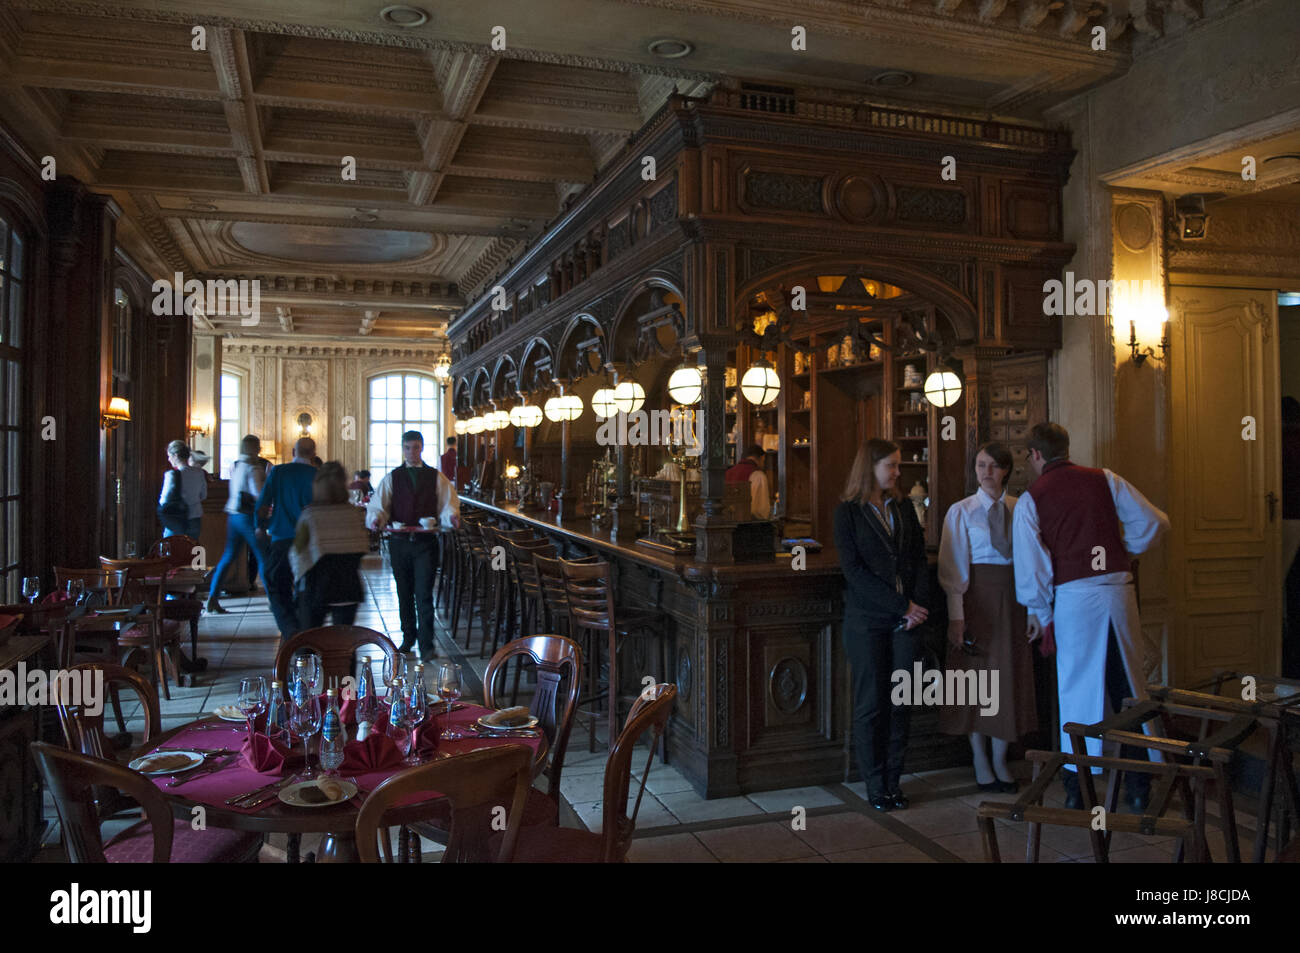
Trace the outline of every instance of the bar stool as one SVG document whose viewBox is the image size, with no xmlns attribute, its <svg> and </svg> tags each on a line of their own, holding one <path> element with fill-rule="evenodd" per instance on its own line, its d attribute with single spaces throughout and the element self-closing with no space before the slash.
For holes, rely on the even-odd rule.
<svg viewBox="0 0 1300 953">
<path fill-rule="evenodd" d="M 504 569 L 498 569 L 493 566 L 490 578 L 493 588 L 492 652 L 495 653 L 501 643 L 512 641 L 517 635 L 517 622 L 522 617 L 524 606 L 519 587 L 517 570 L 513 556 L 512 545 L 535 546 L 549 545 L 546 540 L 529 530 L 492 529 L 485 533 L 485 539 L 491 538 L 487 550 L 494 564 L 496 559 L 496 548 L 500 547 L 505 560 Z M 480 649 L 480 657 L 485 657 L 486 631 Z"/>
<path fill-rule="evenodd" d="M 452 637 L 456 638 L 461 611 L 464 607 L 467 626 L 465 648 L 469 649 L 471 640 L 475 607 L 479 607 L 480 625 L 484 624 L 483 617 L 486 611 L 487 598 L 485 591 L 480 602 L 480 581 L 484 590 L 487 584 L 486 573 L 489 560 L 480 524 L 474 521 L 465 521 L 457 534 L 457 540 L 463 554 L 460 576 L 461 583 L 457 588 L 453 604 Z"/>
<path fill-rule="evenodd" d="M 609 747 L 612 751 L 618 732 L 619 682 L 618 649 L 631 636 L 647 637 L 660 633 L 660 671 L 668 672 L 668 645 L 663 632 L 666 615 L 658 609 L 616 608 L 610 563 L 603 561 L 591 563 L 560 560 L 565 579 L 565 591 L 571 626 L 580 634 L 590 634 L 589 646 L 588 689 L 592 701 L 605 696 L 608 704 Z M 608 640 L 608 670 L 605 692 L 599 690 L 601 635 Z M 593 708 L 589 732 L 589 749 L 595 751 L 595 717 Z"/>
</svg>

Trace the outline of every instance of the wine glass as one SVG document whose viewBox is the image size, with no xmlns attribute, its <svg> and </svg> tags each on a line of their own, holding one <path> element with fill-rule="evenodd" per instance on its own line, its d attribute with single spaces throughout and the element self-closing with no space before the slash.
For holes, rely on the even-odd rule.
<svg viewBox="0 0 1300 953">
<path fill-rule="evenodd" d="M 319 655 L 312 653 L 306 655 L 307 685 L 308 689 L 312 695 L 320 695 L 322 676 L 322 661 Z"/>
<path fill-rule="evenodd" d="M 241 679 L 237 700 L 237 706 L 248 722 L 248 735 L 251 746 L 254 733 L 254 721 L 257 716 L 265 711 L 268 703 L 266 679 L 262 676 L 253 676 Z"/>
<path fill-rule="evenodd" d="M 394 690 L 394 686 L 399 679 L 404 679 L 407 672 L 407 659 L 405 654 L 399 652 L 392 656 L 385 654 L 383 662 L 382 677 L 383 682 L 391 696 Z"/>
<path fill-rule="evenodd" d="M 416 682 L 406 699 L 405 713 L 406 725 L 410 734 L 410 746 L 409 751 L 403 762 L 408 766 L 420 764 L 422 760 L 416 751 L 415 738 L 415 729 L 423 723 L 429 714 L 428 702 L 418 682 Z"/>
<path fill-rule="evenodd" d="M 85 595 L 85 580 L 78 578 L 67 580 L 66 587 L 66 591 L 69 598 L 73 605 L 79 605 Z"/>
<path fill-rule="evenodd" d="M 34 605 L 40 594 L 40 577 L 32 576 L 23 578 L 22 583 L 22 596 Z"/>
<path fill-rule="evenodd" d="M 137 545 L 133 542 L 126 542 L 124 551 L 125 553 L 125 558 L 129 559 L 133 559 L 137 558 Z"/>
<path fill-rule="evenodd" d="M 454 702 L 460 698 L 462 693 L 461 678 L 461 665 L 451 662 L 443 662 L 439 670 L 437 690 L 442 701 L 446 702 L 448 715 L 451 711 Z"/>
<path fill-rule="evenodd" d="M 158 543 L 158 552 L 159 558 L 170 558 L 172 554 L 172 549 L 171 542 L 165 538 Z"/>
<path fill-rule="evenodd" d="M 319 698 L 314 694 L 308 694 L 300 705 L 296 700 L 291 706 L 290 719 L 290 728 L 304 740 L 304 770 L 298 777 L 302 780 L 308 780 L 315 776 L 310 767 L 309 752 L 309 739 L 320 730 L 322 722 L 322 713 Z"/>
</svg>

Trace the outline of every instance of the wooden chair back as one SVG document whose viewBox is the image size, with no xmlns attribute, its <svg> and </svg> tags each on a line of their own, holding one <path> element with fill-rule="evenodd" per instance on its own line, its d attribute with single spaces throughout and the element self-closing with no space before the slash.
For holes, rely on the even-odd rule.
<svg viewBox="0 0 1300 953">
<path fill-rule="evenodd" d="M 577 643 L 560 635 L 544 634 L 514 640 L 497 651 L 488 663 L 483 679 L 485 705 L 491 708 L 505 707 L 497 702 L 497 679 L 503 674 L 510 659 L 520 657 L 531 658 L 537 670 L 537 687 L 530 705 L 531 714 L 536 715 L 549 743 L 549 762 L 544 772 L 549 782 L 548 795 L 558 803 L 563 765 L 581 687 L 582 655 Z"/>
<path fill-rule="evenodd" d="M 122 594 L 129 574 L 124 570 L 100 568 L 94 569 L 78 569 L 55 566 L 56 592 L 62 593 L 65 589 L 68 581 L 81 579 L 87 589 L 105 592 L 105 601 L 108 606 L 117 606 L 122 604 Z"/>
<path fill-rule="evenodd" d="M 393 862 L 390 840 L 382 822 L 387 809 L 418 792 L 441 792 L 450 806 L 450 829 L 443 862 L 471 862 L 485 860 L 485 845 L 491 832 L 492 808 L 510 802 L 507 824 L 494 862 L 508 863 L 513 856 L 532 777 L 533 750 L 524 745 L 506 745 L 483 749 L 417 766 L 386 779 L 366 798 L 356 819 L 355 834 L 358 852 L 363 863 L 386 862 Z M 441 803 L 430 801 L 430 817 L 440 816 Z"/>
<path fill-rule="evenodd" d="M 98 559 L 103 570 L 124 570 L 127 574 L 120 600 L 123 605 L 144 604 L 155 612 L 155 618 L 161 619 L 162 606 L 165 596 L 166 574 L 173 568 L 170 560 L 165 558 L 117 559 L 102 556 Z"/>
<path fill-rule="evenodd" d="M 634 703 L 607 763 L 604 778 L 603 824 L 600 860 L 604 862 L 623 862 L 630 845 L 649 773 L 659 741 L 665 730 L 677 693 L 676 685 L 661 683 L 646 690 Z M 632 760 L 636 747 L 647 732 L 652 734 L 647 747 L 649 753 L 639 780 L 636 800 L 629 815 L 628 800 L 631 783 Z"/>
<path fill-rule="evenodd" d="M 149 822 L 153 837 L 153 863 L 164 863 L 170 860 L 173 836 L 173 817 L 165 797 L 148 778 L 119 764 L 41 742 L 31 744 L 32 754 L 51 794 L 63 829 L 64 845 L 71 863 L 107 863 L 93 791 L 97 787 L 114 789 L 139 804 Z"/>
<path fill-rule="evenodd" d="M 593 563 L 580 563 L 567 560 L 560 560 L 565 580 L 566 603 L 572 624 L 584 628 L 608 633 L 615 625 L 615 607 L 610 564 L 605 561 Z"/>
<path fill-rule="evenodd" d="M 330 625 L 300 631 L 282 645 L 277 653 L 274 666 L 275 676 L 288 689 L 291 665 L 295 655 L 309 650 L 321 658 L 323 684 L 328 685 L 330 679 L 354 675 L 354 659 L 358 650 L 369 645 L 377 645 L 388 659 L 396 660 L 397 648 L 383 633 L 364 627 L 349 625 Z"/>
<path fill-rule="evenodd" d="M 144 710 L 145 724 L 142 742 L 147 744 L 161 729 L 160 705 L 157 694 L 150 683 L 134 670 L 109 662 L 84 662 L 67 669 L 75 677 L 82 671 L 103 673 L 103 694 L 99 712 L 88 711 L 83 699 L 79 699 L 77 705 L 62 697 L 57 704 L 58 716 L 67 749 L 106 760 L 114 760 L 113 749 L 104 730 L 103 704 L 111 691 L 126 687 L 138 696 Z"/>
<path fill-rule="evenodd" d="M 189 568 L 193 562 L 195 548 L 200 546 L 199 542 L 192 537 L 183 534 L 179 534 L 158 540 L 151 546 L 148 554 L 149 558 L 163 558 L 168 561 L 172 569 Z M 165 542 L 169 544 L 170 554 L 164 558 L 160 554 L 161 546 Z"/>
<path fill-rule="evenodd" d="M 537 598 L 542 598 L 542 588 L 540 576 L 533 557 L 540 554 L 544 557 L 555 558 L 557 554 L 554 545 L 547 542 L 541 542 L 534 544 L 509 541 L 507 547 L 520 585 L 526 593 Z"/>
</svg>

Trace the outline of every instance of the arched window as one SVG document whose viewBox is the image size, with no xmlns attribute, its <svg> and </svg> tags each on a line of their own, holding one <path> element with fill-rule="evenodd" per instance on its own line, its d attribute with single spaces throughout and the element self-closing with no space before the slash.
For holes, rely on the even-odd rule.
<svg viewBox="0 0 1300 953">
<path fill-rule="evenodd" d="M 0 601 L 16 603 L 19 595 L 20 527 L 21 506 L 20 469 L 23 449 L 20 445 L 24 409 L 21 402 L 24 315 L 25 311 L 25 251 L 22 236 L 7 220 L 0 216 L 0 576 L 4 577 L 0 590 Z"/>
<path fill-rule="evenodd" d="M 238 458 L 241 439 L 243 435 L 242 424 L 242 408 L 241 377 L 235 374 L 222 372 L 220 384 L 220 437 L 218 462 L 215 472 L 229 477 L 230 468 Z"/>
<path fill-rule="evenodd" d="M 398 373 L 371 378 L 370 383 L 368 416 L 369 424 L 367 465 L 372 473 L 372 480 L 376 485 L 383 474 L 402 463 L 401 434 L 409 429 L 423 433 L 427 458 L 435 465 L 440 443 L 440 389 L 432 376 L 413 373 Z"/>
</svg>

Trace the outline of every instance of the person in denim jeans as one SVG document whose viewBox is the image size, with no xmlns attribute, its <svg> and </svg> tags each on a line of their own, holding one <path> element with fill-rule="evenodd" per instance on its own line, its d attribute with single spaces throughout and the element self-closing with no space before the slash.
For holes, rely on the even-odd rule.
<svg viewBox="0 0 1300 953">
<path fill-rule="evenodd" d="M 257 562 L 258 571 L 265 580 L 265 548 L 256 535 L 256 505 L 265 483 L 269 461 L 260 457 L 260 439 L 254 435 L 248 435 L 241 440 L 240 455 L 231 468 L 229 483 L 229 498 L 225 507 L 227 518 L 227 539 L 225 549 L 212 578 L 206 608 L 208 612 L 227 613 L 218 600 L 224 577 L 246 546 L 251 550 Z"/>
</svg>

